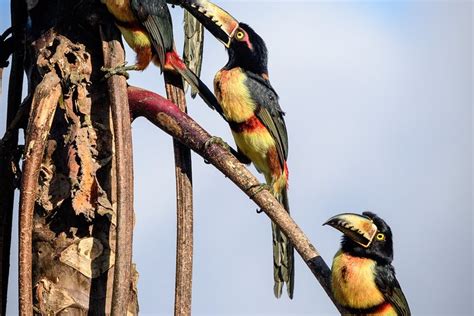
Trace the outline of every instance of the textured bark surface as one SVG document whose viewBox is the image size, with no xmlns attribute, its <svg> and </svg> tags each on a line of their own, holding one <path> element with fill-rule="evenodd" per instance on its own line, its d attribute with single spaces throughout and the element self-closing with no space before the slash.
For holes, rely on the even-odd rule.
<svg viewBox="0 0 474 316">
<path fill-rule="evenodd" d="M 30 13 L 32 26 L 27 38 L 27 51 L 26 66 L 30 90 L 36 92 L 33 99 L 28 126 L 21 194 L 22 200 L 20 211 L 21 231 L 20 244 L 23 250 L 20 256 L 22 314 L 65 315 L 98 315 L 109 314 L 111 310 L 115 255 L 117 218 L 117 193 L 116 152 L 114 148 L 114 126 L 106 82 L 100 69 L 104 61 L 99 25 L 106 16 L 100 3 L 92 1 L 41 1 L 32 4 Z M 133 267 L 127 271 L 128 298 L 122 302 L 129 314 L 138 314 L 136 286 L 137 274 Z M 53 113 L 50 133 L 43 133 L 48 129 L 49 117 Z"/>
<path fill-rule="evenodd" d="M 133 174 L 131 121 L 128 102 L 126 81 L 124 76 L 112 76 L 107 80 L 108 92 L 113 123 L 115 160 L 117 202 L 116 206 L 117 224 L 116 256 L 112 303 L 112 315 L 119 316 L 126 314 L 130 295 L 130 283 L 132 259 L 133 221 Z M 101 30 L 101 36 L 103 43 L 104 64 L 107 69 L 122 65 L 125 60 L 125 53 L 121 44 L 121 33 L 112 25 L 102 25 Z"/>
<path fill-rule="evenodd" d="M 23 170 L 20 192 L 19 223 L 19 292 L 20 315 L 32 315 L 31 304 L 33 300 L 32 295 L 32 238 L 33 218 L 39 173 L 42 171 L 42 163 L 43 153 L 48 142 L 47 140 L 58 102 L 61 95 L 60 79 L 54 71 L 46 74 L 43 79 L 36 87 L 31 107 L 30 118 L 26 132 L 26 137 Z"/>
<path fill-rule="evenodd" d="M 192 298 L 192 279 L 193 257 L 193 198 L 192 175 L 191 153 L 190 149 L 177 140 L 173 140 L 174 155 L 175 161 L 176 193 L 177 217 L 176 267 L 175 288 L 175 298 L 174 315 L 179 316 L 187 316 L 191 315 Z M 186 100 L 181 76 L 169 72 L 165 72 L 166 93 L 169 100 L 178 106 L 179 110 L 186 112 Z"/>
</svg>

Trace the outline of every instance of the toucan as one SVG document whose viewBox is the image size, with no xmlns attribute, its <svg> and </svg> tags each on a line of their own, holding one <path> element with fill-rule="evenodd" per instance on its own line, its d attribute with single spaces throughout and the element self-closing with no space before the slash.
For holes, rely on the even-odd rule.
<svg viewBox="0 0 474 316">
<path fill-rule="evenodd" d="M 169 9 L 165 0 L 101 0 L 115 19 L 115 23 L 120 30 L 125 40 L 128 44 L 136 53 L 136 64 L 132 66 L 127 66 L 117 67 L 113 69 L 104 69 L 110 74 L 123 73 L 127 70 L 144 70 L 149 65 L 151 61 L 160 66 L 162 71 L 171 71 L 179 73 L 199 94 L 204 101 L 213 109 L 221 113 L 220 106 L 214 95 L 209 89 L 186 65 L 175 50 L 171 15 Z"/>
<path fill-rule="evenodd" d="M 219 40 L 224 44 L 228 53 L 228 63 L 215 75 L 214 84 L 214 91 L 221 106 L 225 118 L 228 122 L 242 162 L 252 162 L 258 171 L 264 174 L 266 181 L 266 185 L 288 212 L 289 208 L 287 191 L 288 187 L 288 170 L 287 166 L 288 148 L 288 136 L 282 108 L 280 107 L 278 94 L 270 83 L 267 64 L 267 50 L 264 40 L 248 25 L 238 21 L 227 12 L 211 2 L 202 0 L 176 0 L 171 2 L 182 6 L 192 14 Z M 274 293 L 276 297 L 280 298 L 285 282 L 289 297 L 293 298 L 294 284 L 294 247 L 281 230 L 272 221 L 274 284 Z"/>
<path fill-rule="evenodd" d="M 351 315 L 391 315 L 406 316 L 411 315 L 409 306 L 395 275 L 395 270 L 392 265 L 393 255 L 393 243 L 391 229 L 383 219 L 371 212 L 363 212 L 362 215 L 351 213 L 342 213 L 331 218 L 323 225 L 330 225 L 343 233 L 341 248 L 334 257 L 331 272 L 331 287 L 335 300 Z"/>
</svg>

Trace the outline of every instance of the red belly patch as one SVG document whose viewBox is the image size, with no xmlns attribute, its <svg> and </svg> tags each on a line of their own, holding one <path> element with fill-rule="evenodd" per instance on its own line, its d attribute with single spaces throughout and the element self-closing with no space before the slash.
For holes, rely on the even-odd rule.
<svg viewBox="0 0 474 316">
<path fill-rule="evenodd" d="M 255 116 L 255 115 L 243 122 L 238 122 L 240 123 L 234 122 L 229 122 L 230 127 L 233 131 L 238 133 L 247 132 L 254 132 L 259 131 L 266 128 L 260 120 Z"/>
</svg>

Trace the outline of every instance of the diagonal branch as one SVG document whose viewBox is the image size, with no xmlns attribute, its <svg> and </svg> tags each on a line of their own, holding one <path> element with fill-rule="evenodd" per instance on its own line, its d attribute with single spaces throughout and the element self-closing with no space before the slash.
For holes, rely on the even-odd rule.
<svg viewBox="0 0 474 316">
<path fill-rule="evenodd" d="M 122 76 L 111 76 L 107 83 L 113 123 L 115 155 L 116 159 L 117 199 L 117 232 L 115 252 L 116 251 L 112 301 L 112 315 L 117 316 L 126 315 L 130 294 L 132 254 L 133 218 L 133 174 L 131 122 L 128 107 L 126 79 Z M 103 42 L 104 64 L 106 68 L 116 67 L 124 63 L 125 53 L 121 44 L 119 31 L 111 25 L 104 25 L 101 34 Z"/>
<path fill-rule="evenodd" d="M 49 133 L 57 105 L 62 92 L 58 75 L 54 72 L 50 72 L 46 74 L 41 82 L 36 88 L 32 103 L 32 110 L 26 133 L 25 152 L 21 185 L 19 216 L 19 311 L 21 316 L 29 316 L 33 314 L 32 281 L 32 240 L 33 216 L 38 178 L 46 142 L 47 137 Z"/>
<path fill-rule="evenodd" d="M 227 150 L 219 144 L 213 143 L 206 147 L 206 143 L 211 137 L 208 133 L 187 115 L 183 113 L 172 103 L 155 93 L 134 87 L 128 87 L 128 93 L 130 109 L 134 117 L 142 116 L 190 148 L 212 164 L 231 180 L 255 202 L 282 230 L 287 236 L 321 285 L 340 312 L 345 312 L 334 299 L 330 285 L 330 270 L 316 249 L 311 243 L 304 233 L 268 190 L 259 190 L 260 184 L 257 178 Z"/>
<path fill-rule="evenodd" d="M 193 200 L 191 150 L 175 139 L 173 141 L 175 161 L 176 191 L 177 219 L 176 263 L 175 292 L 175 306 L 174 315 L 185 316 L 191 315 L 192 290 L 193 239 Z M 179 75 L 165 71 L 164 75 L 165 79 L 167 96 L 170 101 L 177 105 L 181 111 L 186 112 L 186 102 L 182 79 Z"/>
</svg>

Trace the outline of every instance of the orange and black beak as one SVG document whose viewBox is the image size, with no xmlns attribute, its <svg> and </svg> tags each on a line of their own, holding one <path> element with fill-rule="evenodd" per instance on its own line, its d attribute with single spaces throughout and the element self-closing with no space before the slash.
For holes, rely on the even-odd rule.
<svg viewBox="0 0 474 316">
<path fill-rule="evenodd" d="M 230 47 L 234 34 L 239 26 L 239 22 L 226 11 L 218 6 L 206 0 L 168 0 L 169 3 L 179 5 L 181 6 L 194 16 L 197 20 L 203 24 L 209 32 L 210 32 L 228 48 Z"/>
<path fill-rule="evenodd" d="M 351 213 L 344 213 L 335 216 L 331 218 L 325 223 L 322 225 L 329 225 L 337 229 L 352 240 L 365 248 L 368 248 L 372 242 L 378 230 L 377 226 L 374 223 L 371 218 L 362 215 Z"/>
</svg>

